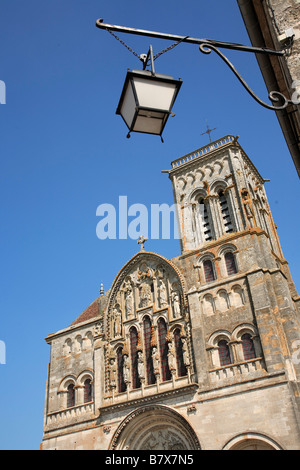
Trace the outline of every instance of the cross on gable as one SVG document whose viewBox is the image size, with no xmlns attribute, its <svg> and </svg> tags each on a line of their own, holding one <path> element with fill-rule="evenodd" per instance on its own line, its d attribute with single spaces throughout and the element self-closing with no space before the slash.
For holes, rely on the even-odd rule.
<svg viewBox="0 0 300 470">
<path fill-rule="evenodd" d="M 137 239 L 137 243 L 141 245 L 140 251 L 144 251 L 145 250 L 144 248 L 144 244 L 147 240 L 148 239 L 143 236 L 140 236 L 138 240 Z"/>
</svg>

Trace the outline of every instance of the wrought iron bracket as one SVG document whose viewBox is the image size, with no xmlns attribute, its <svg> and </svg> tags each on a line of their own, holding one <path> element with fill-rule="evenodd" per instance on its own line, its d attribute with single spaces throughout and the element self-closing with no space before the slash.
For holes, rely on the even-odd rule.
<svg viewBox="0 0 300 470">
<path fill-rule="evenodd" d="M 203 39 L 151 31 L 103 23 L 103 19 L 99 18 L 96 22 L 96 27 L 109 31 L 113 31 L 162 39 L 189 43 L 199 45 L 199 50 L 204 54 L 209 54 L 213 51 L 223 60 L 232 71 L 246 90 L 252 97 L 257 102 L 262 106 L 268 109 L 277 111 L 285 109 L 290 104 L 298 104 L 291 100 L 286 98 L 283 94 L 278 91 L 271 91 L 268 96 L 273 103 L 277 103 L 277 105 L 270 105 L 261 100 L 253 91 L 237 71 L 233 65 L 228 59 L 218 48 L 222 48 L 258 54 L 264 54 L 277 56 L 281 57 L 285 55 L 285 50 L 276 50 L 265 48 L 246 46 L 241 44 L 225 42 L 208 39 Z M 147 57 L 140 56 L 145 68 L 150 54 L 152 69 L 154 71 L 152 50 L 150 45 L 150 48 Z"/>
<path fill-rule="evenodd" d="M 233 65 L 224 54 L 220 51 L 214 46 L 208 43 L 204 43 L 199 46 L 200 51 L 205 54 L 209 54 L 213 51 L 218 54 L 221 59 L 225 62 L 235 75 L 246 90 L 252 97 L 256 101 L 262 106 L 268 109 L 273 110 L 282 110 L 286 108 L 290 104 L 295 104 L 292 100 L 287 99 L 283 94 L 277 91 L 273 91 L 268 94 L 269 98 L 273 103 L 279 102 L 278 106 L 273 106 L 266 103 L 259 98 L 253 91 L 246 82 L 237 71 Z"/>
</svg>

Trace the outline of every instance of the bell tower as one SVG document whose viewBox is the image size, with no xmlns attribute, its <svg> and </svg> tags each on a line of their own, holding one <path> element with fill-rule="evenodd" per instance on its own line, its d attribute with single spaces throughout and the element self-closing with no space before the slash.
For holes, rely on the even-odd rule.
<svg viewBox="0 0 300 470">
<path fill-rule="evenodd" d="M 182 253 L 202 248 L 211 242 L 224 239 L 245 230 L 256 229 L 264 231 L 268 238 L 271 248 L 278 256 L 282 255 L 278 238 L 268 203 L 264 187 L 265 180 L 261 176 L 238 142 L 238 137 L 228 135 L 178 159 L 174 160 L 169 175 L 172 182 L 175 201 L 178 211 L 179 232 L 181 236 L 181 249 Z"/>
</svg>

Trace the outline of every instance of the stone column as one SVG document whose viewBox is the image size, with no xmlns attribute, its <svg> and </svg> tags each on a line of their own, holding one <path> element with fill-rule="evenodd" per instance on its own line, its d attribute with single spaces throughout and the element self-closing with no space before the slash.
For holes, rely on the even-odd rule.
<svg viewBox="0 0 300 470">
<path fill-rule="evenodd" d="M 207 356 L 203 324 L 203 316 L 201 312 L 199 297 L 199 293 L 195 291 L 188 294 L 189 310 L 190 311 L 191 331 L 192 351 L 194 351 L 194 357 L 189 359 L 194 362 L 195 375 L 194 380 L 202 385 L 203 384 L 209 384 L 208 371 L 209 368 L 206 360 Z"/>
<path fill-rule="evenodd" d="M 94 390 L 95 410 L 95 414 L 97 414 L 99 409 L 103 404 L 105 377 L 105 370 L 104 347 L 104 343 L 100 335 L 95 337 L 94 342 Z"/>
</svg>

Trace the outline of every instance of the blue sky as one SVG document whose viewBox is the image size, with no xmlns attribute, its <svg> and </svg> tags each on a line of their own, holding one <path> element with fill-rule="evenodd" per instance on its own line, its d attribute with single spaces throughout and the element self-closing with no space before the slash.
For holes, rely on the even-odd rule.
<svg viewBox="0 0 300 470">
<path fill-rule="evenodd" d="M 163 145 L 157 136 L 134 134 L 126 140 L 127 129 L 121 118 L 115 114 L 127 69 L 140 68 L 139 60 L 106 32 L 96 28 L 95 23 L 100 16 L 108 23 L 165 32 L 246 44 L 250 43 L 235 0 L 152 1 L 150 5 L 140 0 L 100 2 L 96 0 L 54 0 L 50 2 L 12 0 L 2 3 L 0 19 L 0 79 L 6 83 L 6 104 L 0 106 L 1 136 L 1 249 L 2 273 L 1 282 L 0 339 L 6 343 L 6 364 L 0 365 L 0 449 L 38 449 L 42 438 L 44 400 L 49 348 L 44 339 L 48 334 L 68 326 L 99 294 L 100 282 L 108 289 L 122 265 L 140 249 L 135 240 L 99 240 L 96 235 L 96 208 L 105 202 L 117 206 L 119 195 L 127 196 L 129 205 L 139 203 L 148 207 L 152 204 L 173 203 L 171 183 L 162 170 L 169 169 L 171 161 L 208 143 L 208 135 L 201 135 L 206 129 L 206 121 L 214 129 L 213 140 L 228 134 L 240 135 L 239 142 L 265 179 L 270 178 L 266 190 L 285 256 L 289 263 L 296 286 L 300 286 L 299 253 L 299 220 L 294 201 L 300 201 L 299 180 L 274 112 L 262 108 L 243 89 L 232 73 L 216 55 L 202 55 L 197 46 L 181 44 L 155 61 L 156 71 L 182 78 L 183 84 L 174 107 L 175 116 L 166 125 Z M 261 99 L 267 100 L 267 92 L 254 56 L 248 53 L 229 51 L 225 53 Z M 151 42 L 155 53 L 169 46 L 170 42 L 122 34 L 122 39 L 139 54 L 147 52 Z M 146 248 L 169 258 L 179 255 L 179 242 L 175 240 L 148 240 Z"/>
</svg>

